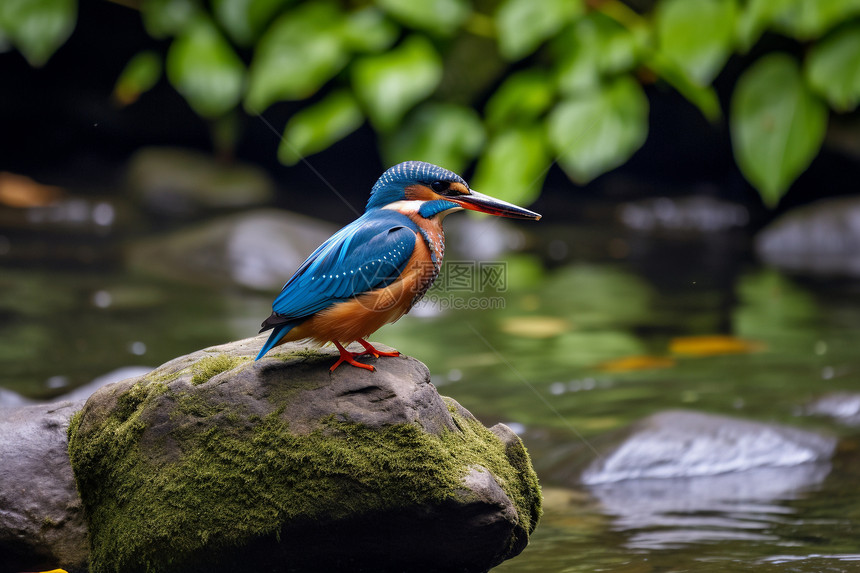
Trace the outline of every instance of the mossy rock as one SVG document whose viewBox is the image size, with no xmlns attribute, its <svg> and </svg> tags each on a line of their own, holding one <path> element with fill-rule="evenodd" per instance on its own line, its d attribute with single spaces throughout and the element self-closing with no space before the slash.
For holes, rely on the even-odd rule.
<svg viewBox="0 0 860 573">
<path fill-rule="evenodd" d="M 484 571 L 522 551 L 539 518 L 541 499 L 536 476 L 521 441 L 503 424 L 487 429 L 455 401 L 437 395 L 424 365 L 409 357 L 372 359 L 376 373 L 344 366 L 330 374 L 335 352 L 287 345 L 257 363 L 252 360 L 264 336 L 199 351 L 168 363 L 149 374 L 108 386 L 93 395 L 69 427 L 69 451 L 90 531 L 91 571 L 389 571 Z"/>
</svg>

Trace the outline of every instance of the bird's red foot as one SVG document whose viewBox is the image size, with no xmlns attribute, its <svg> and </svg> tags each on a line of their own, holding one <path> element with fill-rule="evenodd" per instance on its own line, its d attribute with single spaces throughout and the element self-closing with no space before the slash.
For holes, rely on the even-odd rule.
<svg viewBox="0 0 860 573">
<path fill-rule="evenodd" d="M 357 342 L 358 342 L 366 349 L 364 353 L 360 354 L 370 354 L 377 358 L 381 356 L 388 357 L 397 357 L 401 355 L 398 351 L 390 352 L 382 351 L 374 347 L 368 342 L 360 338 Z"/>
<path fill-rule="evenodd" d="M 355 358 L 362 355 L 367 354 L 367 352 L 354 353 L 347 350 L 340 344 L 336 341 L 333 341 L 340 353 L 340 356 L 336 363 L 330 368 L 330 371 L 334 371 L 338 366 L 345 362 L 353 366 L 373 371 L 375 371 L 374 366 L 357 362 Z"/>
</svg>

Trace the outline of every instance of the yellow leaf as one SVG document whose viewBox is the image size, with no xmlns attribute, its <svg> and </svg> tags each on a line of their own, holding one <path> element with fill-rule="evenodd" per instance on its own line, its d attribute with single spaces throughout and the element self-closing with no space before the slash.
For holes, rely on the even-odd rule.
<svg viewBox="0 0 860 573">
<path fill-rule="evenodd" d="M 676 362 L 672 357 L 652 356 L 642 355 L 640 356 L 630 356 L 603 362 L 597 365 L 597 369 L 607 372 L 623 372 L 655 369 L 670 368 L 676 366 Z"/>
<path fill-rule="evenodd" d="M 678 337 L 671 340 L 669 350 L 674 354 L 693 356 L 709 356 L 729 354 L 740 354 L 758 352 L 765 350 L 767 346 L 761 342 L 742 339 L 727 335 L 705 335 L 702 336 Z"/>
<path fill-rule="evenodd" d="M 548 338 L 561 334 L 567 331 L 571 328 L 569 323 L 563 319 L 547 316 L 521 316 L 508 318 L 503 321 L 501 325 L 501 330 L 508 334 L 528 338 L 535 338 L 537 339 Z"/>
<path fill-rule="evenodd" d="M 0 172 L 0 203 L 12 207 L 23 208 L 49 205 L 60 199 L 64 191 L 59 187 L 40 184 L 28 177 L 6 172 Z"/>
</svg>

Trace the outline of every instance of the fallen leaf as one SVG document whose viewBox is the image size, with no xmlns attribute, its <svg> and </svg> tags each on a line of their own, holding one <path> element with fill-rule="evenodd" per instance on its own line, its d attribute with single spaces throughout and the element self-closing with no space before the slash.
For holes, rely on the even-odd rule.
<svg viewBox="0 0 860 573">
<path fill-rule="evenodd" d="M 546 316 L 519 316 L 505 319 L 501 325 L 501 330 L 508 334 L 528 338 L 534 338 L 539 339 L 552 337 L 570 330 L 571 326 L 566 320 L 554 317 Z"/>
<path fill-rule="evenodd" d="M 41 184 L 28 177 L 8 172 L 0 172 L 0 203 L 12 207 L 21 208 L 43 206 L 56 202 L 63 195 L 63 188 Z"/>
<path fill-rule="evenodd" d="M 630 356 L 603 362 L 596 366 L 597 369 L 606 372 L 622 372 L 669 368 L 676 366 L 676 362 L 672 357 L 640 355 L 641 356 Z"/>
<path fill-rule="evenodd" d="M 706 335 L 702 336 L 677 337 L 671 340 L 669 347 L 669 351 L 674 354 L 693 356 L 711 356 L 729 354 L 740 354 L 760 352 L 766 349 L 766 345 L 761 342 L 742 339 L 727 335 Z"/>
</svg>

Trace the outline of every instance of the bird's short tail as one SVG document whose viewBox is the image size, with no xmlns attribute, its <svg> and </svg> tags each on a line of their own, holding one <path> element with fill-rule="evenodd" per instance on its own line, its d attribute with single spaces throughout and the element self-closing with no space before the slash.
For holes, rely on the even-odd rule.
<svg viewBox="0 0 860 573">
<path fill-rule="evenodd" d="M 282 323 L 275 326 L 266 342 L 261 349 L 255 360 L 256 361 L 263 357 L 266 353 L 279 343 L 282 338 L 291 330 L 296 326 L 296 323 L 290 322 Z"/>
</svg>

